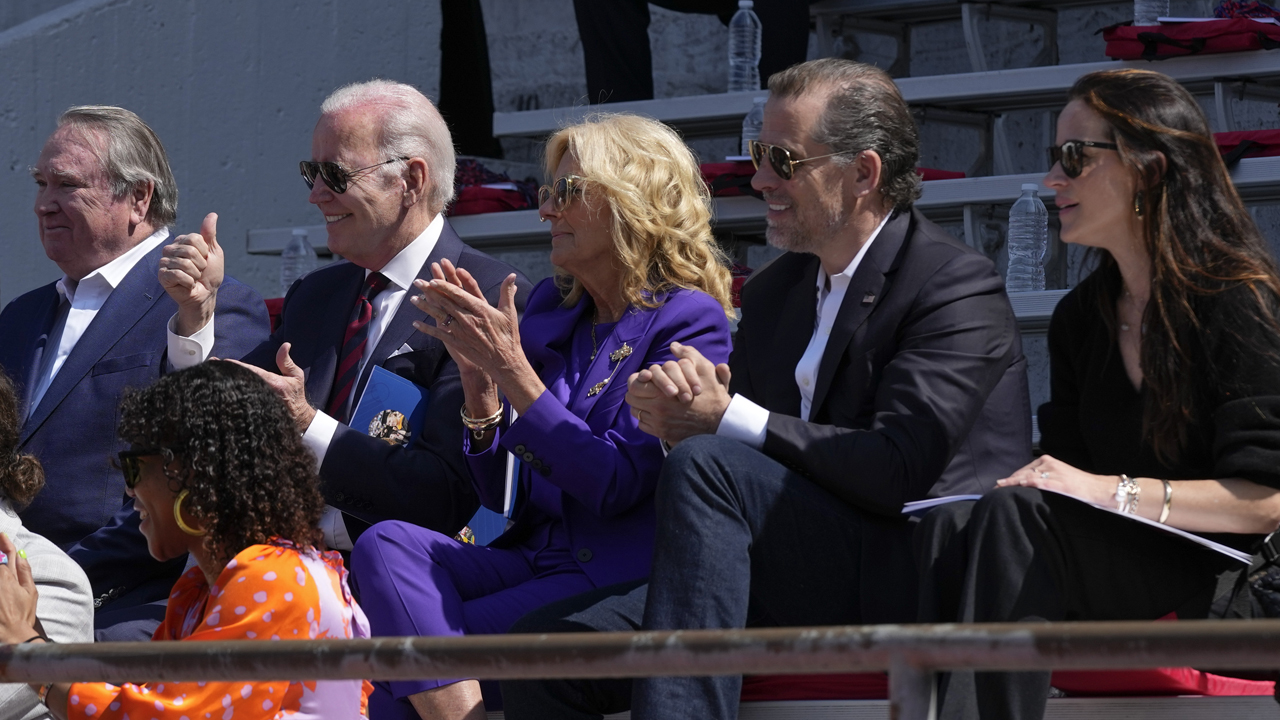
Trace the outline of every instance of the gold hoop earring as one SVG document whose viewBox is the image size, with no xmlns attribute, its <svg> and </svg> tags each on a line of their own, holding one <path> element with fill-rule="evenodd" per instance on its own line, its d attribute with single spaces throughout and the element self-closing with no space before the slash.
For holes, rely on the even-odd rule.
<svg viewBox="0 0 1280 720">
<path fill-rule="evenodd" d="M 1140 218 L 1144 216 L 1144 204 L 1142 191 L 1135 192 L 1134 201 L 1134 211 L 1136 216 Z"/>
<path fill-rule="evenodd" d="M 189 535 L 194 536 L 202 536 L 207 533 L 207 529 L 195 529 L 186 524 L 181 515 L 181 505 L 189 493 L 189 489 L 183 489 L 175 499 L 173 506 L 174 519 L 180 530 Z"/>
</svg>

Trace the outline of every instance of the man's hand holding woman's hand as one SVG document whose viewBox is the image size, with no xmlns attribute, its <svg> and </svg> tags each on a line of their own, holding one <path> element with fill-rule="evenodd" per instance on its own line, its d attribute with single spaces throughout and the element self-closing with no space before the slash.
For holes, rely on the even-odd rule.
<svg viewBox="0 0 1280 720">
<path fill-rule="evenodd" d="M 674 444 L 693 435 L 715 433 L 731 398 L 728 391 L 730 371 L 726 364 L 713 365 L 695 347 L 672 342 L 671 349 L 675 359 L 661 364 L 655 364 L 629 377 L 627 401 L 642 430 Z"/>
</svg>

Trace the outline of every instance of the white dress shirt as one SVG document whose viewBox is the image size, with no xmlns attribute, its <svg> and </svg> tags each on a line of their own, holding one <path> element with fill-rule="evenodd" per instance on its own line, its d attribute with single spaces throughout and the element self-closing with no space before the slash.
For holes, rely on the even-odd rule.
<svg viewBox="0 0 1280 720">
<path fill-rule="evenodd" d="M 893 213 L 889 213 L 879 224 L 849 264 L 841 273 L 830 276 L 820 264 L 816 280 L 816 317 L 814 331 L 805 352 L 795 368 L 795 379 L 801 395 L 801 419 L 808 422 L 812 410 L 813 394 L 821 361 L 833 326 L 852 278 L 868 249 Z M 739 394 L 735 394 L 725 412 L 717 429 L 717 435 L 738 440 L 756 449 L 763 447 L 766 435 L 769 411 Z"/>
<path fill-rule="evenodd" d="M 31 396 L 28 416 L 32 415 L 60 369 L 113 291 L 135 266 L 138 261 L 165 241 L 169 235 L 168 228 L 161 228 L 126 252 L 86 276 L 77 282 L 64 275 L 55 285 L 63 304 L 68 304 L 56 352 L 51 361 L 42 359 L 43 371 Z M 57 334 L 57 327 L 50 334 Z"/>
</svg>

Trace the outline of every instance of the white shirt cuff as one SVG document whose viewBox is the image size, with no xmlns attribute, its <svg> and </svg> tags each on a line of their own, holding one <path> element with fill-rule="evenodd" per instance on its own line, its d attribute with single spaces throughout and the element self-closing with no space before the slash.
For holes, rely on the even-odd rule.
<svg viewBox="0 0 1280 720">
<path fill-rule="evenodd" d="M 175 371 L 195 366 L 205 361 L 212 352 L 215 341 L 214 323 L 216 319 L 211 319 L 205 326 L 188 337 L 177 335 L 174 329 L 176 324 L 177 314 L 175 313 L 170 319 L 167 325 L 167 354 L 169 369 Z"/>
<path fill-rule="evenodd" d="M 321 411 L 317 410 L 310 424 L 303 435 L 303 444 L 316 456 L 317 470 L 322 466 L 327 450 L 340 423 L 335 419 Z"/>
<path fill-rule="evenodd" d="M 345 526 L 341 511 L 334 507 L 326 505 L 325 510 L 320 520 L 320 527 L 324 536 L 324 541 L 329 549 L 334 550 L 349 551 L 353 549 L 353 543 Z"/>
<path fill-rule="evenodd" d="M 757 450 L 763 447 L 766 436 L 769 411 L 739 394 L 735 394 L 723 415 L 716 433 L 719 436 L 737 440 Z"/>
</svg>

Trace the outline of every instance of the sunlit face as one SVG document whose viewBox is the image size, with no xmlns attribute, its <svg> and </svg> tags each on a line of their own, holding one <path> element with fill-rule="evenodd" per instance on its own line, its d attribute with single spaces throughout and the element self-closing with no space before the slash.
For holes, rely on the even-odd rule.
<svg viewBox="0 0 1280 720">
<path fill-rule="evenodd" d="M 164 561 L 178 557 L 188 552 L 192 536 L 186 534 L 176 525 L 173 508 L 177 495 L 172 488 L 175 484 L 164 474 L 164 458 L 157 455 L 139 457 L 140 469 L 140 480 L 133 489 L 125 489 L 133 498 L 141 520 L 140 529 L 147 540 L 149 552 L 155 560 Z"/>
<path fill-rule="evenodd" d="M 615 256 L 608 203 L 598 191 L 593 191 L 588 182 L 584 191 L 573 195 L 567 205 L 559 212 L 554 209 L 553 200 L 549 199 L 539 207 L 539 215 L 550 222 L 552 246 L 550 258 L 552 264 L 578 279 L 606 278 L 612 274 Z M 575 157 L 566 152 L 556 167 L 555 179 L 570 175 L 583 176 L 582 171 Z"/>
<path fill-rule="evenodd" d="M 1065 242 L 1114 250 L 1141 237 L 1142 225 L 1134 210 L 1134 197 L 1138 189 L 1136 173 L 1122 163 L 1119 152 L 1086 146 L 1082 171 L 1078 177 L 1070 178 L 1063 171 L 1059 163 L 1055 163 L 1043 181 L 1044 185 L 1055 191 L 1061 226 L 1060 237 Z M 1113 142 L 1111 131 L 1104 118 L 1082 101 L 1074 100 L 1065 107 L 1058 119 L 1056 143 L 1060 145 L 1070 140 Z"/>
<path fill-rule="evenodd" d="M 352 179 L 344 194 L 335 193 L 317 176 L 308 200 L 323 212 L 328 233 L 328 247 L 335 253 L 366 269 L 379 270 L 404 247 L 401 224 L 405 216 L 405 184 L 400 174 L 404 168 L 403 164 L 391 163 L 360 173 Z M 312 160 L 322 162 L 336 162 L 349 172 L 386 161 L 377 147 L 380 116 L 370 108 L 358 106 L 322 116 L 313 131 Z"/>
<path fill-rule="evenodd" d="M 834 162 L 835 158 L 824 158 L 795 166 L 791 180 L 782 180 L 767 162 L 761 164 L 752 180 L 752 186 L 761 192 L 767 205 L 766 222 L 766 238 L 771 245 L 790 251 L 816 253 L 836 239 L 850 218 L 853 203 L 846 203 L 844 188 L 847 167 Z M 787 148 L 795 160 L 818 157 L 832 152 L 830 146 L 816 143 L 812 139 L 814 126 L 825 108 L 826 93 L 810 92 L 797 97 L 770 98 L 765 105 L 760 142 Z"/>
<path fill-rule="evenodd" d="M 70 279 L 79 280 L 129 250 L 136 243 L 131 237 L 131 227 L 144 221 L 147 203 L 141 204 L 141 213 L 131 194 L 121 198 L 114 197 L 108 176 L 85 130 L 69 125 L 60 128 L 46 141 L 32 174 L 37 186 L 34 210 L 38 220 L 39 235 L 46 254 Z"/>
</svg>

